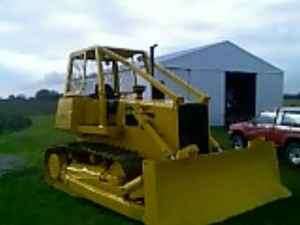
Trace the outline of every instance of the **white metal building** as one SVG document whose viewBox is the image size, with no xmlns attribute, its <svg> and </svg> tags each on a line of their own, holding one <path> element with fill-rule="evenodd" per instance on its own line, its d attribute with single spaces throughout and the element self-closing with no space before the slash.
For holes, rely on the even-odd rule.
<svg viewBox="0 0 300 225">
<path fill-rule="evenodd" d="M 159 57 L 156 60 L 181 76 L 191 84 L 205 91 L 211 97 L 210 106 L 210 121 L 212 125 L 222 126 L 233 121 L 247 119 L 253 116 L 261 111 L 274 109 L 282 104 L 283 94 L 283 71 L 260 58 L 252 54 L 229 41 L 225 41 L 219 43 L 174 53 Z M 188 95 L 188 93 L 181 93 L 181 90 L 173 86 L 175 91 L 184 95 Z M 164 80 L 167 85 L 170 86 L 169 81 Z M 161 75 L 155 74 L 159 77 Z"/>
</svg>

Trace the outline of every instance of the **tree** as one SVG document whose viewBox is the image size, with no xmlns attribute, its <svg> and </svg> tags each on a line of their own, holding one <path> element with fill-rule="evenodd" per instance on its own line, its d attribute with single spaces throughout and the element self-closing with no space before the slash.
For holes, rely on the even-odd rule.
<svg viewBox="0 0 300 225">
<path fill-rule="evenodd" d="M 38 100 L 57 100 L 59 97 L 60 96 L 58 92 L 53 90 L 44 89 L 40 89 L 42 90 L 37 91 L 35 95 L 35 98 Z"/>
<path fill-rule="evenodd" d="M 12 94 L 8 96 L 8 100 L 15 100 L 15 96 Z"/>
<path fill-rule="evenodd" d="M 18 94 L 16 97 L 17 100 L 21 100 L 25 101 L 27 99 L 25 95 L 23 94 Z"/>
</svg>

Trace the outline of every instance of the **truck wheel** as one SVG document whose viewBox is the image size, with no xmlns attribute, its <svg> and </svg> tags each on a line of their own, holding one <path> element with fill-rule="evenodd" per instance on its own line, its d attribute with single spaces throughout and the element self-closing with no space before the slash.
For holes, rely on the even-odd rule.
<svg viewBox="0 0 300 225">
<path fill-rule="evenodd" d="M 234 134 L 232 137 L 232 147 L 237 150 L 238 150 L 245 147 L 246 145 L 246 141 L 242 135 L 238 134 Z"/>
<path fill-rule="evenodd" d="M 290 165 L 295 167 L 295 166 L 299 167 L 300 165 L 300 143 L 297 143 L 293 142 L 295 143 L 291 143 L 286 147 L 286 151 L 287 157 L 288 162 Z"/>
</svg>

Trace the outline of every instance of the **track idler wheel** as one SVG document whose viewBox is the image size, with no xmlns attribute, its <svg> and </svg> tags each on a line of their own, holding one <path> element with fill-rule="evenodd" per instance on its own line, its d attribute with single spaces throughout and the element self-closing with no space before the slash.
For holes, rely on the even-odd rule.
<svg viewBox="0 0 300 225">
<path fill-rule="evenodd" d="M 58 149 L 48 149 L 45 156 L 45 167 L 47 175 L 48 178 L 53 181 L 58 180 L 62 180 L 64 168 L 66 165 L 67 161 L 67 157 L 65 152 Z"/>
</svg>

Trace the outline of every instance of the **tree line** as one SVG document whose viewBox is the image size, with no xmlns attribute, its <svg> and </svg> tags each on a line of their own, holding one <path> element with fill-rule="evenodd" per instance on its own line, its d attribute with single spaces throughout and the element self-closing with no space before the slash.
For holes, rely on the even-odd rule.
<svg viewBox="0 0 300 225">
<path fill-rule="evenodd" d="M 300 93 L 296 94 L 284 94 L 284 99 L 292 99 L 296 100 L 300 99 Z"/>
<path fill-rule="evenodd" d="M 19 100 L 23 101 L 38 100 L 45 101 L 58 100 L 58 99 L 61 95 L 60 93 L 54 90 L 42 89 L 40 90 L 38 90 L 33 97 L 28 97 L 24 94 L 12 94 L 7 97 L 8 98 L 0 99 L 3 100 L 10 101 Z"/>
<path fill-rule="evenodd" d="M 0 135 L 4 133 L 8 133 L 22 130 L 31 126 L 32 124 L 32 116 L 46 115 L 53 114 L 55 111 L 58 98 L 61 96 L 57 91 L 45 89 L 40 89 L 42 90 L 37 91 L 33 97 L 28 97 L 23 94 L 14 95 L 10 95 L 6 98 L 0 100 Z"/>
</svg>

